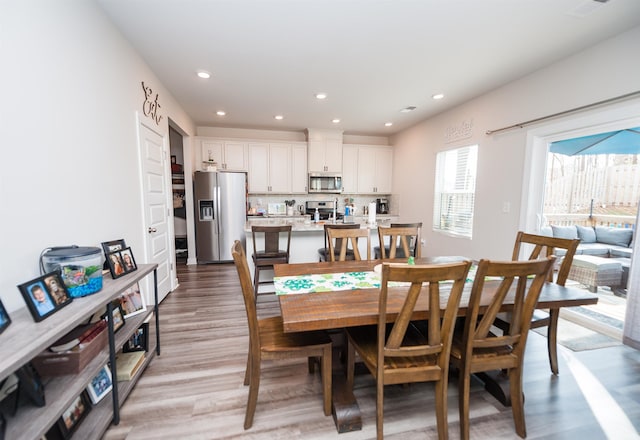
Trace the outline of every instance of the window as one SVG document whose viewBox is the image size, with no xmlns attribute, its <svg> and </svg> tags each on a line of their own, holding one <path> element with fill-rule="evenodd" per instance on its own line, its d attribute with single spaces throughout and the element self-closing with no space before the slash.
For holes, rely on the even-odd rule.
<svg viewBox="0 0 640 440">
<path fill-rule="evenodd" d="M 434 205 L 433 230 L 444 232 L 454 235 L 471 238 L 472 236 L 475 189 L 477 161 L 477 145 L 472 145 L 438 153 L 436 159 L 436 167 Z"/>
</svg>

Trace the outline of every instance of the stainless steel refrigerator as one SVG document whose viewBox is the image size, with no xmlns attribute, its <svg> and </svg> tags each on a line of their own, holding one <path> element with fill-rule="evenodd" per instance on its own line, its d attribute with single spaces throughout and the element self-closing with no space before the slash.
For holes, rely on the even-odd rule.
<svg viewBox="0 0 640 440">
<path fill-rule="evenodd" d="M 198 263 L 232 261 L 231 250 L 234 240 L 240 240 L 244 246 L 245 239 L 244 228 L 246 220 L 246 173 L 196 171 L 194 178 L 194 187 L 196 234 L 196 254 Z"/>
</svg>

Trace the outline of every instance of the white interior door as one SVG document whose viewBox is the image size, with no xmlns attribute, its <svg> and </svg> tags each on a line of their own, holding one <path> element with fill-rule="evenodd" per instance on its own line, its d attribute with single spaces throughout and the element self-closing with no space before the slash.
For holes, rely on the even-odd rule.
<svg viewBox="0 0 640 440">
<path fill-rule="evenodd" d="M 158 298 L 160 302 L 172 289 L 172 280 L 176 279 L 173 247 L 171 238 L 173 234 L 171 229 L 172 213 L 168 205 L 168 198 L 169 189 L 167 169 L 167 155 L 165 145 L 165 139 L 158 133 L 141 123 L 139 125 L 139 144 L 142 172 L 142 177 L 144 212 L 144 218 L 146 234 L 145 249 L 148 263 L 157 263 Z M 152 289 L 147 289 L 147 299 L 153 301 L 153 293 Z"/>
</svg>

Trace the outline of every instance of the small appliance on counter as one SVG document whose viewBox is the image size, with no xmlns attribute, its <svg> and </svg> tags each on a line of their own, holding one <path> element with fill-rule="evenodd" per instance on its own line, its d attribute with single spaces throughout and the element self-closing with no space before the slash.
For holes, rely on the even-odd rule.
<svg viewBox="0 0 640 440">
<path fill-rule="evenodd" d="M 388 214 L 389 212 L 389 206 L 388 199 L 384 198 L 379 198 L 377 199 L 376 200 L 376 213 L 379 214 Z"/>
<path fill-rule="evenodd" d="M 327 201 L 306 201 L 306 211 L 305 213 L 309 215 L 313 218 L 317 207 L 319 216 L 319 220 L 328 220 L 336 212 L 336 220 L 339 220 L 343 218 L 343 214 L 338 212 L 337 211 L 336 200 L 331 200 Z"/>
</svg>

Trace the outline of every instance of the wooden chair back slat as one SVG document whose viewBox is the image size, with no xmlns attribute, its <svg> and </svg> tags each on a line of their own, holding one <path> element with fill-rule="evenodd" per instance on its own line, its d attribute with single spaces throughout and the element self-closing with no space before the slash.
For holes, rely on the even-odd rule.
<svg viewBox="0 0 640 440">
<path fill-rule="evenodd" d="M 362 260 L 358 245 L 358 240 L 362 239 L 366 240 L 366 260 L 371 260 L 371 250 L 369 230 L 365 228 L 343 229 L 329 228 L 327 230 L 329 245 L 329 257 L 332 262 L 336 261 L 336 251 L 338 251 L 338 261 L 345 261 L 348 249 L 353 251 L 354 259 L 357 260 Z M 335 247 L 338 240 L 341 240 L 340 244 L 340 248 Z"/>
</svg>

